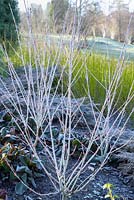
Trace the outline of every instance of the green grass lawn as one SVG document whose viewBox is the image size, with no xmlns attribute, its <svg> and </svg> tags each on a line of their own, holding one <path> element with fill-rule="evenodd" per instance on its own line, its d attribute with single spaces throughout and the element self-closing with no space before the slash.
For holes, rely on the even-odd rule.
<svg viewBox="0 0 134 200">
<path fill-rule="evenodd" d="M 107 55 L 109 57 L 116 58 L 118 59 L 122 51 L 124 44 L 114 40 L 112 40 L 108 38 L 101 38 L 97 37 L 99 38 L 93 39 L 89 38 L 88 41 L 89 45 L 88 50 L 89 48 L 91 52 L 92 51 L 96 53 Z M 125 55 L 127 60 L 131 60 L 134 61 L 134 45 L 129 44 L 131 45 L 126 45 L 126 55 Z"/>
<path fill-rule="evenodd" d="M 83 49 L 83 51 L 88 50 L 91 52 L 97 53 L 98 54 L 102 54 L 108 56 L 110 58 L 114 58 L 118 59 L 122 51 L 124 44 L 119 42 L 118 41 L 107 38 L 96 37 L 95 39 L 91 38 L 89 38 L 87 39 L 88 45 L 86 49 Z M 45 38 L 47 39 L 49 43 L 55 43 L 53 42 L 59 43 L 61 41 L 61 37 L 64 42 L 64 44 L 68 44 L 71 38 L 71 36 L 67 35 L 59 35 L 61 36 L 55 35 L 50 35 Z M 133 61 L 134 61 L 134 45 L 133 45 L 129 44 L 131 45 L 126 45 L 126 52 L 125 57 L 126 55 L 126 60 Z M 41 40 L 41 36 L 37 39 Z"/>
</svg>

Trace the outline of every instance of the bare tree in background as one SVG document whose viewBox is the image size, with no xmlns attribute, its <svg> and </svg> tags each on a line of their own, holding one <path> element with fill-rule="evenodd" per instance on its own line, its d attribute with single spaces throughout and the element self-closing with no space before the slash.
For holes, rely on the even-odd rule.
<svg viewBox="0 0 134 200">
<path fill-rule="evenodd" d="M 129 5 L 122 0 L 114 0 L 113 5 L 113 10 L 111 14 L 111 18 L 113 18 L 117 31 L 116 35 L 116 39 L 119 41 L 124 41 L 125 36 L 124 35 L 126 32 L 130 17 L 129 9 Z"/>
<path fill-rule="evenodd" d="M 62 31 L 63 26 L 67 10 L 68 10 L 68 6 L 69 6 L 68 0 L 53 0 L 49 3 L 48 3 L 47 7 L 48 13 L 49 21 L 54 28 L 53 30 L 58 33 Z"/>
<path fill-rule="evenodd" d="M 27 15 L 29 15 L 30 19 L 31 26 L 33 33 L 37 34 L 41 33 L 45 33 L 46 31 L 46 18 L 45 13 L 41 5 L 35 4 L 31 4 L 30 8 L 27 8 L 27 10 L 25 14 L 25 12 L 22 12 L 21 15 L 21 31 L 24 33 L 28 32 L 27 31 L 27 18 L 26 14 L 27 12 Z"/>
<path fill-rule="evenodd" d="M 114 0 L 112 5 L 109 0 L 109 9 L 107 14 L 105 13 L 103 7 L 102 9 L 102 4 L 104 4 L 103 0 L 53 0 L 47 4 L 46 10 L 42 9 L 41 5 L 34 4 L 33 3 L 29 9 L 29 14 L 31 18 L 32 28 L 33 32 L 39 34 L 44 34 L 46 31 L 50 33 L 56 33 L 54 34 L 60 33 L 71 34 L 74 23 L 75 27 L 76 38 L 78 43 L 84 40 L 84 47 L 87 43 L 87 37 L 93 36 L 94 37 L 99 36 L 104 38 L 106 37 L 120 41 L 124 41 L 125 35 L 128 25 L 131 14 L 129 10 L 129 5 L 122 0 Z M 21 30 L 25 33 L 27 32 L 26 17 L 25 13 L 21 13 Z M 130 42 L 134 40 L 133 19 L 130 26 L 130 30 L 128 39 L 128 43 L 132 43 Z"/>
</svg>

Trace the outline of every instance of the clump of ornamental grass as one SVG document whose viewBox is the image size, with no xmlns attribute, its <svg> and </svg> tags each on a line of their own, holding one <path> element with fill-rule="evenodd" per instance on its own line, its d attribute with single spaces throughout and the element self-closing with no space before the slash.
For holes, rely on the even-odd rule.
<svg viewBox="0 0 134 200">
<path fill-rule="evenodd" d="M 110 59 L 105 56 L 97 54 L 91 53 L 87 50 L 88 51 L 79 51 L 75 49 L 74 54 L 72 60 L 73 65 L 72 76 L 75 80 L 72 85 L 72 89 L 74 96 L 79 98 L 87 96 L 88 87 L 90 87 L 91 96 L 95 103 L 100 103 L 98 104 L 103 105 L 106 93 L 106 88 L 109 84 L 110 80 L 115 72 L 118 60 L 114 59 Z M 118 101 L 116 108 L 122 105 L 125 100 L 126 100 L 129 93 L 130 87 L 132 86 L 134 78 L 134 67 L 133 62 L 126 63 L 120 80 L 120 83 L 117 89 L 115 100 Z M 47 67 L 49 61 L 49 66 L 56 65 L 57 61 L 55 58 L 58 49 L 53 41 L 52 46 L 48 46 L 47 42 L 44 37 L 44 44 L 37 43 L 37 53 L 44 67 Z M 23 58 L 26 65 L 28 65 L 30 61 L 34 68 L 36 64 L 35 61 L 35 53 L 32 45 L 29 50 L 29 48 L 25 40 L 25 45 L 23 45 L 20 51 L 19 47 L 15 54 L 14 51 L 10 56 L 11 61 L 14 63 L 14 68 L 18 68 L 24 64 L 21 58 L 21 54 L 23 54 Z M 70 50 L 68 45 L 64 46 L 64 50 L 59 56 L 58 62 L 58 66 L 62 68 L 64 66 L 68 68 L 66 62 L 68 58 L 69 52 Z M 127 109 L 129 113 L 133 106 L 133 102 L 131 101 Z M 89 81 L 88 86 L 85 83 L 85 77 L 87 73 Z M 66 91 L 68 82 L 64 77 L 64 87 Z M 42 53 L 42 49 L 46 49 L 44 55 Z M 134 85 L 132 89 L 134 91 Z M 23 43 L 24 44 L 24 40 Z"/>
<path fill-rule="evenodd" d="M 115 111 L 115 109 L 120 97 L 119 89 L 122 83 L 122 78 L 127 67 L 124 61 L 125 45 L 117 64 L 115 61 L 112 63 L 108 62 L 107 59 L 94 55 L 90 56 L 87 52 L 78 52 L 75 48 L 75 25 L 67 48 L 64 44 L 62 38 L 53 54 L 53 47 L 47 47 L 43 45 L 39 48 L 30 28 L 30 20 L 28 17 L 27 21 L 29 29 L 28 38 L 26 45 L 26 50 L 24 50 L 23 45 L 18 32 L 18 51 L 14 50 L 14 55 L 11 59 L 5 49 L 3 51 L 8 67 L 8 73 L 10 80 L 10 87 L 6 84 L 4 79 L 0 79 L 3 86 L 1 90 L 2 95 L 1 102 L 10 114 L 15 125 L 19 131 L 18 135 L 36 159 L 40 165 L 45 178 L 47 177 L 53 188 L 53 192 L 40 192 L 35 189 L 31 188 L 19 177 L 18 178 L 27 188 L 36 194 L 42 196 L 55 195 L 59 194 L 62 200 L 66 199 L 85 188 L 93 179 L 106 163 L 113 152 L 117 150 L 116 145 L 119 139 L 124 133 L 125 128 L 134 110 L 132 107 L 127 117 L 124 122 L 124 117 L 127 107 L 134 97 L 133 82 L 130 86 L 124 101 Z M 89 133 L 85 149 L 82 144 L 83 152 L 77 158 L 72 167 L 71 157 L 72 153 L 71 148 L 72 140 L 75 128 L 82 118 L 85 122 L 85 127 Z M 90 102 L 90 107 L 95 123 L 94 127 L 91 129 L 82 112 L 81 107 L 84 103 L 84 98 L 79 104 L 75 95 L 83 90 L 86 95 L 86 101 Z M 58 119 L 58 125 L 62 131 L 62 134 L 59 134 L 58 145 L 55 140 L 55 136 L 53 130 L 53 122 L 55 119 L 55 114 Z M 16 57 L 17 63 L 20 59 L 20 64 L 23 68 L 24 75 L 23 78 L 17 73 L 14 62 L 13 57 Z M 102 93 L 103 99 L 101 107 L 97 107 L 94 103 L 93 93 L 98 95 L 98 103 Z M 100 163 L 95 170 L 89 170 L 91 162 L 95 160 L 99 160 Z M 81 114 L 74 125 L 73 120 L 78 110 Z M 60 101 L 55 106 L 55 100 L 60 96 Z M 83 180 L 81 177 L 84 172 L 88 176 Z M 56 84 L 53 84 L 58 71 L 58 78 Z M 97 144 L 96 150 L 92 151 L 93 144 Z M 60 154 L 57 154 L 57 146 L 60 145 Z M 45 138 L 49 131 L 49 142 Z M 40 144 L 41 154 L 38 149 L 38 145 Z M 110 121 L 114 114 L 114 121 Z M 30 125 L 29 120 L 35 125 Z M 96 109 L 99 113 L 96 117 Z M 44 157 L 46 162 L 41 161 Z M 61 111 L 61 115 L 59 115 L 59 108 Z M 11 165 L 11 169 L 14 173 L 14 170 Z M 99 92 L 101 87 L 103 92 Z M 71 101 L 75 102 L 76 107 Z M 81 142 L 76 138 L 77 141 Z M 123 125 L 121 126 L 123 120 Z"/>
</svg>

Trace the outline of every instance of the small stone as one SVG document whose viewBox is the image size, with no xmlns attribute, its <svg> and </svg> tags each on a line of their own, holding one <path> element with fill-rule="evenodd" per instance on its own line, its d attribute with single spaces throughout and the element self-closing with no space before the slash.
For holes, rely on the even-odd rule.
<svg viewBox="0 0 134 200">
<path fill-rule="evenodd" d="M 96 166 L 96 163 L 90 163 L 90 165 L 95 166 Z"/>
<path fill-rule="evenodd" d="M 124 185 L 125 184 L 128 184 L 130 181 L 131 180 L 127 177 L 126 176 L 123 180 Z"/>
<path fill-rule="evenodd" d="M 91 196 L 93 195 L 89 194 L 85 196 L 84 199 L 91 199 L 93 197 Z"/>
<path fill-rule="evenodd" d="M 95 170 L 94 167 L 88 166 L 88 169 L 93 172 Z"/>
<path fill-rule="evenodd" d="M 94 194 L 99 196 L 100 194 L 100 192 L 95 190 L 93 190 L 93 192 Z"/>
<path fill-rule="evenodd" d="M 134 191 L 129 191 L 130 194 L 134 194 Z"/>
</svg>

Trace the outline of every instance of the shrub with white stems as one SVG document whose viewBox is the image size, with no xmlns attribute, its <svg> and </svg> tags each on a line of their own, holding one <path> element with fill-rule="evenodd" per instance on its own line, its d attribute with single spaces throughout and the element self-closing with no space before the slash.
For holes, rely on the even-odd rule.
<svg viewBox="0 0 134 200">
<path fill-rule="evenodd" d="M 8 78 L 10 81 L 10 86 L 6 84 L 5 79 L 1 78 L 1 83 L 3 87 L 0 89 L 3 96 L 1 98 L 1 102 L 10 114 L 20 133 L 20 136 L 24 143 L 31 151 L 38 161 L 41 167 L 54 189 L 54 191 L 50 193 L 40 193 L 31 188 L 22 181 L 17 175 L 11 165 L 11 169 L 18 178 L 25 186 L 36 194 L 42 196 L 61 194 L 61 199 L 65 200 L 72 195 L 84 189 L 93 179 L 96 175 L 103 167 L 113 152 L 117 150 L 116 145 L 119 139 L 124 133 L 125 127 L 133 112 L 133 108 L 130 112 L 122 126 L 120 127 L 121 124 L 124 119 L 124 115 L 127 107 L 134 97 L 133 85 L 131 86 L 130 91 L 123 105 L 121 106 L 115 111 L 117 90 L 120 84 L 120 81 L 125 68 L 124 58 L 126 47 L 124 46 L 120 57 L 112 78 L 109 76 L 109 84 L 101 86 L 105 88 L 105 99 L 100 109 L 94 103 L 91 95 L 89 81 L 89 73 L 91 73 L 86 64 L 87 54 L 83 54 L 85 60 L 80 69 L 85 68 L 85 86 L 88 100 L 92 114 L 95 123 L 93 128 L 91 129 L 86 118 L 81 108 L 81 106 L 85 104 L 84 97 L 79 103 L 73 92 L 72 87 L 80 72 L 72 77 L 76 64 L 74 60 L 78 61 L 79 51 L 76 55 L 75 32 L 73 29 L 71 38 L 68 45 L 65 47 L 62 37 L 55 51 L 53 62 L 51 59 L 52 54 L 51 47 L 42 46 L 40 51 L 30 27 L 30 20 L 28 17 L 27 21 L 29 29 L 27 47 L 29 54 L 29 62 L 26 64 L 23 52 L 23 46 L 18 32 L 18 38 L 20 54 L 15 50 L 13 51 L 23 64 L 23 74 L 18 73 L 14 65 L 5 49 L 3 51 L 8 67 Z M 80 154 L 72 165 L 71 155 L 73 154 L 71 147 L 75 128 L 81 119 L 85 122 L 85 128 L 90 133 L 86 137 L 86 149 L 82 143 L 81 145 L 84 149 L 82 154 Z M 53 124 L 55 117 L 59 120 L 57 121 L 59 129 L 63 131 L 58 138 L 61 150 L 60 154 L 57 154 L 57 145 L 53 130 Z M 93 171 L 89 171 L 90 162 L 91 164 L 95 158 L 101 162 Z M 62 53 L 66 53 L 66 61 L 64 66 L 60 66 L 60 60 Z M 38 149 L 38 144 L 40 144 L 42 148 L 42 152 L 45 157 L 46 163 L 42 162 L 42 157 Z M 49 145 L 44 138 L 48 131 L 50 135 L 50 142 Z M 82 173 L 88 174 L 85 180 L 80 180 Z M 74 120 L 78 112 L 81 114 L 74 124 Z M 92 148 L 95 143 L 97 148 L 93 152 Z M 30 118 L 34 124 L 32 127 L 29 122 Z M 115 115 L 114 121 L 111 123 L 111 117 Z M 32 66 L 32 60 L 34 56 L 34 66 Z M 48 62 L 44 67 L 44 60 Z M 57 98 L 58 96 L 58 104 L 55 103 Z M 76 136 L 76 141 L 81 142 Z M 95 80 L 100 84 L 102 84 L 99 80 Z M 58 78 L 56 77 L 58 70 Z M 56 85 L 54 83 L 56 79 Z M 96 116 L 96 110 L 98 114 Z"/>
</svg>

